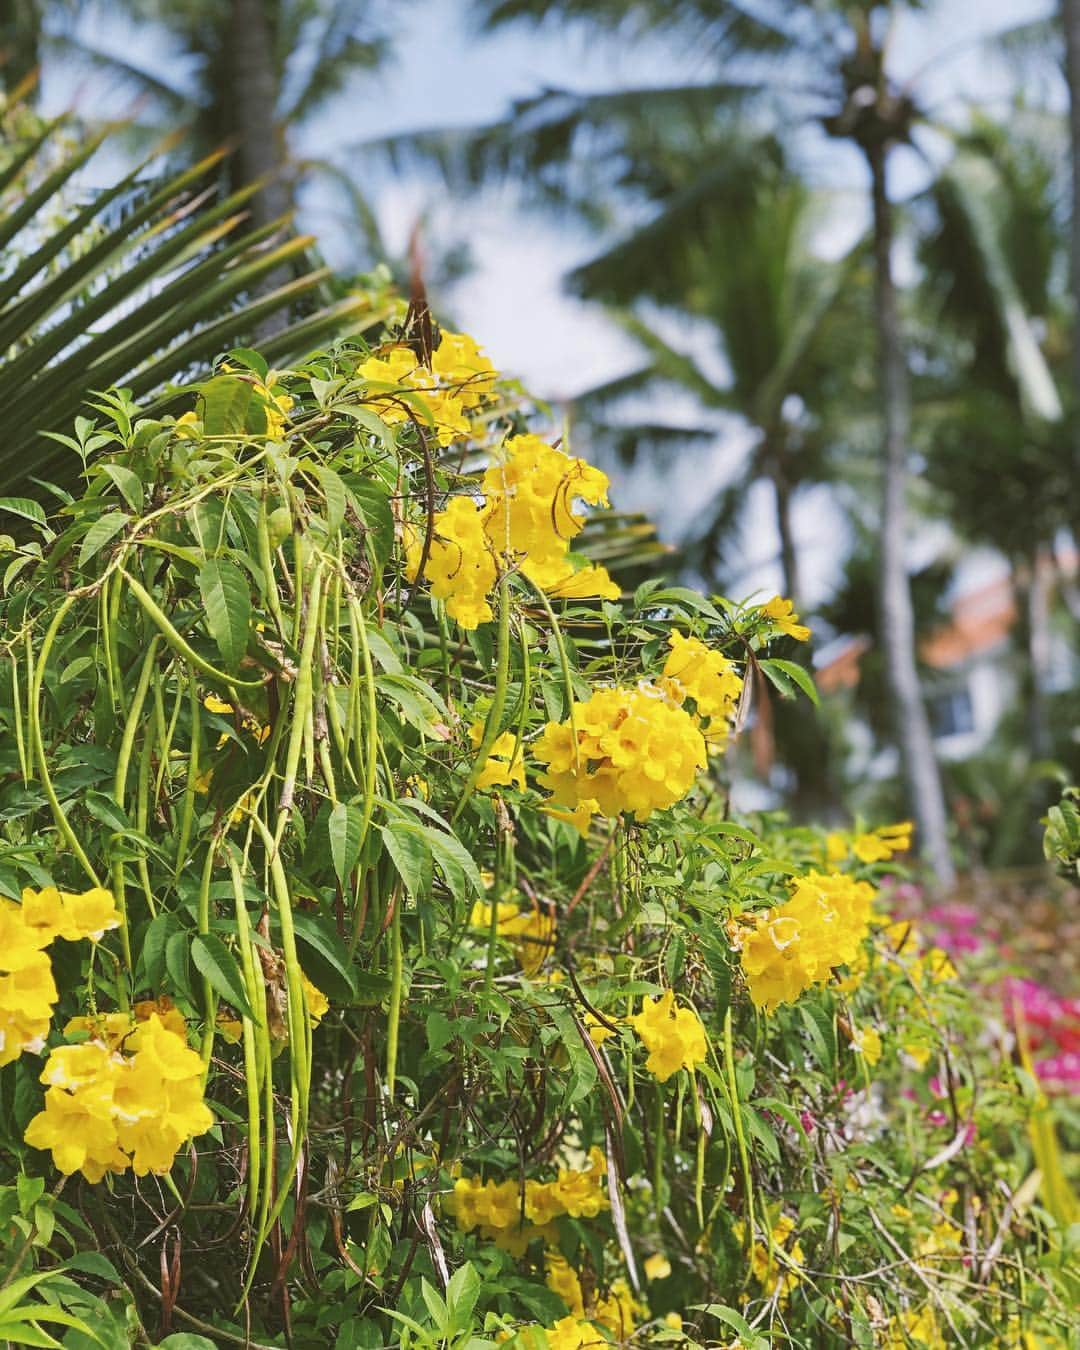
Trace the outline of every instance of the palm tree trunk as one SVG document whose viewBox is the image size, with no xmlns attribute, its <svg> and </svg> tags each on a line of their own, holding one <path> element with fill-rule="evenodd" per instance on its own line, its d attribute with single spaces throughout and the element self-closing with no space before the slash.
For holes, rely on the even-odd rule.
<svg viewBox="0 0 1080 1350">
<path fill-rule="evenodd" d="M 1080 0 L 1062 0 L 1062 15 L 1065 40 L 1066 72 L 1070 104 L 1070 141 L 1072 192 L 1071 231 L 1071 283 L 1074 308 L 1072 350 L 1074 398 L 1080 402 Z"/>
<path fill-rule="evenodd" d="M 281 174 L 285 165 L 284 147 L 277 121 L 278 75 L 275 66 L 271 25 L 266 0 L 230 0 L 229 22 L 230 88 L 228 92 L 231 130 L 237 144 L 230 163 L 233 190 L 261 180 L 266 180 L 251 200 L 251 225 L 255 230 L 285 215 L 291 207 L 290 191 Z M 270 337 L 287 324 L 287 313 L 280 312 L 260 325 L 256 338 Z M 290 279 L 289 270 L 282 268 L 267 275 L 260 284 L 260 293 L 269 293 Z"/>
<path fill-rule="evenodd" d="M 944 797 L 916 663 L 914 612 L 905 560 L 906 522 L 906 467 L 910 422 L 910 395 L 907 368 L 901 338 L 892 265 L 892 214 L 886 186 L 886 143 L 879 141 L 865 145 L 872 183 L 875 272 L 875 321 L 877 330 L 879 373 L 884 419 L 884 452 L 879 584 L 880 634 L 896 732 L 908 795 L 917 825 L 922 850 L 940 886 L 951 884 L 955 878 L 949 847 Z"/>
<path fill-rule="evenodd" d="M 790 484 L 782 466 L 774 463 L 770 475 L 775 493 L 776 522 L 780 545 L 780 554 L 785 596 L 796 602 L 801 598 L 801 582 L 793 530 L 791 500 L 792 494 Z"/>
</svg>

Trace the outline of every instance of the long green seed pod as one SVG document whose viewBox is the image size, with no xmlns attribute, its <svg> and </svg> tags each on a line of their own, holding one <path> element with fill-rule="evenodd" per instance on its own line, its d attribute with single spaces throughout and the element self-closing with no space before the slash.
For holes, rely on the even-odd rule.
<svg viewBox="0 0 1080 1350">
<path fill-rule="evenodd" d="M 208 1074 L 215 1034 L 217 1010 L 217 996 L 208 977 L 204 976 L 202 982 L 204 1017 L 204 1027 L 201 1050 L 204 1067 L 203 1077 L 204 1085 Z M 219 839 L 211 839 L 204 864 L 199 891 L 197 922 L 199 935 L 207 935 L 210 930 L 210 894 L 211 878 Z"/>
<path fill-rule="evenodd" d="M 362 765 L 364 797 L 360 833 L 360 847 L 362 848 L 367 836 L 375 804 L 379 741 L 377 715 L 376 682 L 363 612 L 358 601 L 350 595 L 349 602 L 350 623 L 354 640 L 359 650 L 363 671 L 364 710 L 363 723 L 363 758 Z"/>
<path fill-rule="evenodd" d="M 403 900 L 400 887 L 392 894 L 393 912 L 390 930 L 391 987 L 387 1016 L 386 1085 L 389 1100 L 392 1101 L 396 1083 L 396 1069 L 398 1053 L 400 1018 L 402 1002 L 403 960 L 401 925 L 401 911 Z"/>
<path fill-rule="evenodd" d="M 231 849 L 227 856 L 234 897 L 238 941 L 246 993 L 251 1010 L 255 1013 L 256 1022 L 244 1015 L 242 1019 L 245 1080 L 248 1115 L 248 1208 L 253 1217 L 258 1205 L 262 1160 L 261 1136 L 260 1055 L 259 1022 L 265 1035 L 265 992 L 257 973 L 256 959 L 240 870 Z"/>
<path fill-rule="evenodd" d="M 42 640 L 31 684 L 29 706 L 29 731 L 35 750 L 38 770 L 58 831 L 96 888 L 101 885 L 100 880 L 75 833 L 68 822 L 58 798 L 50 775 L 40 723 L 40 701 L 43 678 L 49 654 L 63 621 L 80 595 L 72 591 L 59 607 Z"/>
<path fill-rule="evenodd" d="M 173 876 L 174 885 L 178 882 L 186 858 L 193 825 L 199 767 L 201 732 L 201 711 L 196 674 L 194 668 L 189 668 L 188 679 L 191 733 L 191 739 L 186 779 L 181 810 L 181 818 Z"/>
<path fill-rule="evenodd" d="M 114 667 L 114 656 L 110 618 L 110 606 L 109 599 L 111 591 L 108 576 L 98 593 L 99 623 L 107 688 L 111 707 L 115 710 L 117 706 L 117 691 Z"/>
<path fill-rule="evenodd" d="M 18 672 L 18 662 L 13 651 L 11 657 L 13 718 L 17 752 L 22 780 L 25 786 L 29 781 L 29 763 L 24 733 L 24 726 Z"/>
<path fill-rule="evenodd" d="M 268 522 L 266 507 L 267 499 L 267 489 L 265 485 L 261 495 L 257 519 L 257 548 L 259 564 L 264 576 L 265 596 L 268 607 L 282 641 L 286 639 L 285 623 L 278 592 L 273 553 L 270 544 Z"/>
<path fill-rule="evenodd" d="M 291 714 L 290 736 L 287 748 L 275 838 L 279 844 L 292 807 L 299 764 L 311 713 L 313 689 L 312 676 L 316 633 L 319 627 L 320 600 L 323 577 L 322 567 L 316 566 L 312 579 L 307 611 L 307 620 L 293 692 L 293 703 Z M 296 598 L 296 606 L 300 607 L 299 593 Z"/>
<path fill-rule="evenodd" d="M 149 688 L 160 639 L 156 634 L 149 644 L 132 700 L 127 712 L 125 726 L 119 750 L 112 797 L 121 810 L 125 809 L 128 772 L 136 734 L 139 729 L 141 715 Z M 126 882 L 123 861 L 117 860 L 111 866 L 112 891 L 121 918 L 120 933 L 125 965 L 129 975 L 133 972 L 133 966 L 126 896 Z M 149 896 L 148 880 L 145 893 Z"/>
<path fill-rule="evenodd" d="M 726 1083 L 743 1178 L 745 1213 L 744 1247 L 748 1251 L 753 1239 L 753 1182 L 741 1116 L 741 1109 L 734 1063 L 731 1010 L 729 1006 L 725 1013 L 723 1034 Z"/>
<path fill-rule="evenodd" d="M 267 850 L 273 892 L 280 922 L 288 1001 L 287 1018 L 289 1041 L 291 1096 L 290 1122 L 292 1138 L 290 1157 L 275 1200 L 259 1226 L 241 1299 L 246 1298 L 253 1281 L 259 1253 L 270 1231 L 282 1212 L 298 1167 L 306 1138 L 310 1087 L 308 1012 L 296 946 L 291 903 L 287 882 L 275 839 L 256 814 L 249 818 Z"/>
<path fill-rule="evenodd" d="M 123 810 L 126 794 L 126 783 L 135 737 L 139 728 L 139 720 L 148 690 L 160 639 L 156 635 L 151 640 L 144 659 L 130 708 L 127 713 L 125 726 L 118 755 L 114 784 L 114 801 Z"/>
<path fill-rule="evenodd" d="M 254 690 L 263 687 L 264 680 L 244 680 L 220 670 L 200 656 L 175 628 L 165 614 L 141 584 L 125 570 L 121 569 L 119 575 L 126 579 L 140 605 L 169 645 L 183 659 L 226 688 Z"/>
<path fill-rule="evenodd" d="M 125 695 L 121 668 L 115 639 L 119 629 L 119 618 L 123 587 L 120 571 L 113 573 L 111 585 L 107 584 L 109 600 L 106 622 L 110 640 L 112 675 L 116 698 L 116 706 L 122 711 L 126 711 Z"/>
</svg>

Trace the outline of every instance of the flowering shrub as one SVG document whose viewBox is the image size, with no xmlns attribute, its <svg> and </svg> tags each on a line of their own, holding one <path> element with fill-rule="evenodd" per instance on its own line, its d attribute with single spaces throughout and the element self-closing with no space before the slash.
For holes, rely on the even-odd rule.
<svg viewBox="0 0 1080 1350">
<path fill-rule="evenodd" d="M 608 479 L 566 447 L 531 432 L 537 412 L 467 336 L 401 324 L 375 349 L 347 344 L 285 372 L 237 350 L 205 384 L 142 410 L 122 392 L 100 396 L 84 493 L 46 516 L 24 503 L 3 576 L 5 774 L 0 791 L 1 1222 L 11 1231 L 0 1335 L 24 1344 L 129 1345 L 415 1346 L 572 1348 L 607 1344 L 1064 1346 L 1072 1191 L 1062 1166 L 1047 1185 L 1049 1112 L 1021 1058 L 989 1037 L 950 957 L 908 921 L 893 922 L 878 888 L 910 847 L 910 825 L 825 833 L 727 812 L 727 751 L 768 686 L 784 697 L 815 693 L 794 645 L 809 636 L 787 600 L 713 600 L 653 579 L 627 595 L 590 549 L 589 511 L 605 508 Z"/>
</svg>

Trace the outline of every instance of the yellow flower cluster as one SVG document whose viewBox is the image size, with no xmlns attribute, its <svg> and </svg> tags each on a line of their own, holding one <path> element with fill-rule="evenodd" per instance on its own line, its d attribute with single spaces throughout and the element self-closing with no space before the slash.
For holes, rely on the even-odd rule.
<svg viewBox="0 0 1080 1350">
<path fill-rule="evenodd" d="M 669 639 L 670 652 L 665 663 L 660 686 L 673 702 L 681 705 L 688 698 L 693 700 L 698 718 L 704 719 L 703 730 L 709 751 L 722 750 L 727 741 L 728 721 L 735 711 L 743 688 L 743 681 L 726 658 L 697 639 L 674 632 Z"/>
<path fill-rule="evenodd" d="M 913 827 L 912 822 L 906 821 L 880 827 L 874 831 L 849 835 L 842 832 L 832 832 L 826 836 L 826 859 L 831 863 L 844 861 L 850 852 L 860 861 L 866 864 L 891 860 L 894 855 L 910 850 Z"/>
<path fill-rule="evenodd" d="M 241 718 L 243 728 L 253 734 L 258 744 L 263 744 L 271 734 L 271 725 L 261 723 L 260 719 L 249 713 L 244 713 Z M 203 705 L 209 712 L 219 715 L 231 715 L 235 711 L 232 704 L 219 698 L 214 693 L 209 693 L 204 698 Z M 223 733 L 219 738 L 218 745 L 219 750 L 228 740 L 228 735 Z"/>
<path fill-rule="evenodd" d="M 921 1347 L 925 1350 L 946 1350 L 947 1343 L 940 1331 L 933 1308 L 928 1304 L 916 1311 L 909 1311 L 891 1319 L 886 1334 L 887 1338 L 883 1343 L 887 1350 L 905 1350 L 912 1346 Z"/>
<path fill-rule="evenodd" d="M 541 1330 L 547 1350 L 583 1350 L 587 1348 L 609 1346 L 612 1342 L 597 1329 L 602 1328 L 611 1334 L 618 1343 L 627 1342 L 636 1332 L 639 1318 L 648 1317 L 648 1307 L 634 1297 L 626 1281 L 620 1278 L 613 1282 L 607 1294 L 596 1296 L 591 1306 L 586 1310 L 577 1274 L 561 1256 L 548 1254 L 548 1284 L 564 1301 L 571 1310 L 570 1315 L 557 1321 L 553 1327 Z M 557 1272 L 553 1281 L 552 1270 Z"/>
<path fill-rule="evenodd" d="M 447 601 L 447 613 L 465 629 L 473 629 L 493 618 L 489 599 L 498 579 L 500 565 L 515 566 L 546 593 L 567 598 L 594 596 L 617 598 L 619 590 L 602 567 L 590 565 L 576 572 L 568 557 L 569 543 L 584 526 L 584 517 L 572 509 L 577 499 L 593 505 L 607 505 L 607 476 L 580 459 L 568 457 L 532 434 L 509 438 L 482 478 L 483 506 L 471 497 L 457 496 L 434 519 L 434 533 L 425 570 L 434 597 Z M 410 527 L 405 532 L 406 570 L 409 580 L 417 580 L 423 544 L 416 528 Z"/>
<path fill-rule="evenodd" d="M 498 934 L 510 941 L 523 972 L 529 976 L 537 974 L 553 947 L 556 929 L 554 918 L 538 906 L 528 911 L 520 911 L 513 902 L 498 902 L 496 924 Z M 479 900 L 474 904 L 470 917 L 470 926 L 484 932 L 489 932 L 492 919 L 492 905 Z"/>
<path fill-rule="evenodd" d="M 673 990 L 668 989 L 657 999 L 643 998 L 641 1012 L 627 1019 L 649 1051 L 645 1066 L 661 1083 L 683 1068 L 692 1070 L 707 1058 L 707 1045 L 704 1028 L 695 1009 L 675 1007 Z"/>
<path fill-rule="evenodd" d="M 177 1151 L 187 1140 L 210 1129 L 214 1119 L 203 1101 L 202 1058 L 188 1047 L 181 1017 L 174 1012 L 166 1022 L 151 1003 L 145 1019 L 136 1021 L 121 1013 L 98 1019 L 79 1019 L 66 1030 L 91 1029 L 92 1038 L 82 1043 L 60 1046 L 51 1051 L 40 1079 L 47 1085 L 44 1109 L 29 1122 L 24 1138 L 33 1147 L 51 1151 L 56 1168 L 66 1175 L 79 1171 L 93 1184 L 108 1172 L 167 1173 Z"/>
<path fill-rule="evenodd" d="M 792 600 L 776 596 L 761 608 L 762 616 L 766 618 L 783 633 L 799 641 L 807 641 L 811 634 L 810 628 L 798 622 L 799 616 L 794 613 Z"/>
<path fill-rule="evenodd" d="M 106 931 L 118 927 L 121 921 L 111 892 L 97 887 L 83 893 L 63 893 L 53 886 L 39 890 L 23 889 L 21 904 L 0 896 L 0 1066 L 14 1061 L 25 1051 L 37 1052 L 42 1050 L 58 995 L 46 950 L 57 937 L 69 941 L 100 939 Z"/>
<path fill-rule="evenodd" d="M 743 939 L 741 962 L 755 1006 L 770 1011 L 780 1004 L 795 1001 L 809 986 L 826 981 L 834 968 L 856 960 L 869 929 L 874 887 L 844 875 L 812 872 L 792 882 L 792 896 L 785 903 L 756 917 L 754 929 Z"/>
<path fill-rule="evenodd" d="M 383 347 L 357 367 L 357 376 L 369 386 L 369 395 L 378 405 L 379 416 L 389 425 L 397 426 L 414 418 L 433 427 L 439 445 L 444 447 L 471 434 L 470 411 L 492 396 L 497 375 L 494 367 L 468 335 L 442 331 L 440 343 L 432 353 L 430 369 L 424 365 L 410 346 L 402 344 Z"/>
<path fill-rule="evenodd" d="M 706 765 L 706 745 L 698 725 L 685 709 L 673 705 L 656 686 L 642 685 L 632 689 L 597 689 L 587 701 L 574 703 L 573 717 L 561 723 L 549 722 L 534 747 L 535 757 L 548 767 L 538 781 L 551 792 L 553 805 L 613 817 L 630 810 L 640 822 L 681 799 L 691 790 L 699 770 Z"/>
<path fill-rule="evenodd" d="M 479 791 L 500 786 L 515 786 L 521 790 L 526 789 L 524 758 L 520 751 L 515 734 L 506 730 L 495 739 L 476 784 Z M 476 722 L 470 727 L 469 734 L 474 748 L 479 748 L 483 738 L 484 726 L 482 722 Z"/>
<path fill-rule="evenodd" d="M 768 1244 L 755 1240 L 751 1252 L 751 1265 L 752 1275 L 761 1287 L 765 1296 L 771 1299 L 776 1292 L 779 1299 L 786 1299 L 802 1279 L 800 1269 L 805 1263 L 805 1255 L 798 1240 L 785 1247 L 795 1228 L 795 1221 L 787 1215 L 781 1215 L 771 1230 L 771 1252 Z M 743 1224 L 739 1220 L 734 1226 L 737 1237 L 742 1240 Z"/>
<path fill-rule="evenodd" d="M 941 948 L 927 944 L 916 925 L 909 920 L 897 920 L 889 923 L 879 932 L 877 940 L 889 956 L 898 959 L 915 987 L 920 990 L 926 985 L 938 985 L 957 978 L 957 970 L 949 954 Z"/>
<path fill-rule="evenodd" d="M 446 1210 L 455 1217 L 458 1228 L 465 1233 L 479 1229 L 480 1235 L 515 1255 L 522 1255 L 530 1242 L 537 1238 L 554 1241 L 555 1233 L 551 1226 L 559 1217 L 593 1218 L 609 1206 L 601 1184 L 607 1170 L 602 1152 L 594 1146 L 589 1153 L 589 1166 L 585 1169 L 560 1168 L 557 1179 L 549 1182 L 526 1180 L 523 1193 L 518 1181 L 484 1182 L 478 1176 L 457 1178 L 453 1192 L 443 1200 Z"/>
</svg>

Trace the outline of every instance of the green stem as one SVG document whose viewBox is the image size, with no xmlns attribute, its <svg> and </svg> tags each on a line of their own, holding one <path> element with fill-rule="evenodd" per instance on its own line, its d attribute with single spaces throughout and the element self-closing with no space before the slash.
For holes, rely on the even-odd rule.
<svg viewBox="0 0 1080 1350">
<path fill-rule="evenodd" d="M 510 618 L 509 574 L 504 571 L 499 580 L 497 596 L 498 612 L 498 626 L 496 644 L 496 666 L 494 690 L 483 733 L 471 770 L 451 818 L 451 825 L 456 821 L 475 790 L 491 749 L 500 731 L 506 699 L 509 672 Z"/>
<path fill-rule="evenodd" d="M 387 1056 L 386 1081 L 388 1101 L 392 1102 L 395 1090 L 403 980 L 403 954 L 401 924 L 402 894 L 399 887 L 393 894 L 393 913 L 390 930 L 391 986 L 387 1018 Z"/>
<path fill-rule="evenodd" d="M 189 668 L 189 696 L 191 735 L 187 774 L 181 811 L 181 819 L 173 877 L 174 886 L 177 883 L 186 860 L 187 850 L 193 826 L 200 756 L 201 732 L 201 706 L 195 669 Z"/>
<path fill-rule="evenodd" d="M 55 790 L 49 770 L 40 721 L 40 706 L 41 688 L 48 657 L 61 625 L 79 596 L 72 591 L 58 609 L 42 640 L 31 684 L 29 705 L 30 721 L 29 732 L 35 751 L 41 782 L 50 806 L 57 829 L 95 887 L 100 887 L 101 883 L 77 836 L 68 822 Z"/>
<path fill-rule="evenodd" d="M 741 1114 L 741 1107 L 735 1070 L 732 1030 L 731 1010 L 729 1006 L 725 1013 L 724 1024 L 724 1054 L 726 1081 L 743 1179 L 745 1216 L 744 1248 L 749 1250 L 753 1240 L 753 1183 Z"/>
<path fill-rule="evenodd" d="M 208 978 L 204 976 L 202 982 L 204 1017 L 204 1027 L 201 1050 L 204 1067 L 203 1080 L 205 1084 L 213 1049 L 217 1010 L 217 996 Z M 211 839 L 202 872 L 198 904 L 197 923 L 199 935 L 207 935 L 210 931 L 210 886 L 216 851 L 219 841 Z"/>
</svg>

